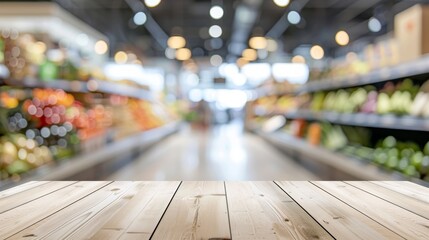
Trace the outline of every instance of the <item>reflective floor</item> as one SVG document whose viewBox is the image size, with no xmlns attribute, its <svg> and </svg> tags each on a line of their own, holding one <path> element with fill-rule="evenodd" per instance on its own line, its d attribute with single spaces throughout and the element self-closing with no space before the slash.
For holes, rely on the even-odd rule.
<svg viewBox="0 0 429 240">
<path fill-rule="evenodd" d="M 109 177 L 112 180 L 317 180 L 318 178 L 259 137 L 243 131 L 241 124 L 237 122 L 232 124 L 215 126 L 208 130 L 195 130 L 188 127 L 151 148 L 131 163 Z"/>
</svg>

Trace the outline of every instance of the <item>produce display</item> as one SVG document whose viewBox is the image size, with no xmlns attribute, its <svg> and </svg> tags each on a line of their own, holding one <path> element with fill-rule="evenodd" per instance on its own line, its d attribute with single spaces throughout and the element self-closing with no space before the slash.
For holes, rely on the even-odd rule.
<svg viewBox="0 0 429 240">
<path fill-rule="evenodd" d="M 13 178 L 19 178 L 19 175 L 49 162 L 56 161 L 69 158 L 83 151 L 94 149 L 94 141 L 99 141 L 99 147 L 111 141 L 142 131 L 158 127 L 171 120 L 171 116 L 166 109 L 158 105 L 142 100 L 115 95 L 90 93 L 80 94 L 71 94 L 59 89 L 21 89 L 6 87 L 0 87 L 0 179 Z"/>
<path fill-rule="evenodd" d="M 415 142 L 411 141 L 399 141 L 393 136 L 389 136 L 376 140 L 374 144 L 372 131 L 367 128 L 338 125 L 334 125 L 327 122 L 310 122 L 300 119 L 288 121 L 281 131 L 298 138 L 306 140 L 309 144 L 319 146 L 343 154 L 352 158 L 358 159 L 378 165 L 389 171 L 397 172 L 405 175 L 409 177 L 419 178 L 429 182 L 429 142 L 422 146 Z M 266 119 L 259 117 L 254 120 L 259 124 L 265 123 Z"/>
<path fill-rule="evenodd" d="M 308 110 L 314 112 L 324 111 L 325 112 L 348 113 L 368 113 L 382 115 L 388 114 L 401 116 L 402 115 L 407 115 L 424 118 L 429 117 L 429 80 L 420 86 L 416 84 L 410 79 L 405 79 L 397 83 L 387 82 L 382 88 L 378 89 L 374 85 L 369 85 L 357 88 L 349 88 L 323 92 L 324 91 L 296 96 L 287 95 L 278 97 L 274 96 L 263 97 L 254 102 L 255 113 L 261 112 L 263 114 L 271 113 L 276 114 L 291 112 L 299 110 Z"/>
</svg>

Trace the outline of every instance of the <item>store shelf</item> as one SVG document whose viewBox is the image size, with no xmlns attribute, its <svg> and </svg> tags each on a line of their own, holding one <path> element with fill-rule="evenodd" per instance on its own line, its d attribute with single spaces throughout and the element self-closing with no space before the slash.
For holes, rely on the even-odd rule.
<svg viewBox="0 0 429 240">
<path fill-rule="evenodd" d="M 0 190 L 15 186 L 24 182 L 33 181 L 39 181 L 62 180 L 68 179 L 84 171 L 103 163 L 103 162 L 110 161 L 121 156 L 148 146 L 175 132 L 180 128 L 182 122 L 173 122 L 162 127 L 142 132 L 109 144 L 94 151 L 78 155 L 72 158 L 40 167 L 26 174 L 21 175 L 22 179 L 18 182 L 11 180 L 0 181 Z"/>
<path fill-rule="evenodd" d="M 347 113 L 325 112 L 314 112 L 307 110 L 298 110 L 296 111 L 292 111 L 285 113 L 281 113 L 273 112 L 269 113 L 258 111 L 260 112 L 255 112 L 255 116 L 264 117 L 278 115 L 282 115 L 288 119 L 302 119 L 310 121 L 323 121 L 336 124 L 353 126 L 377 128 L 416 131 L 425 131 L 429 132 L 429 119 L 427 119 L 410 116 L 382 115 L 363 113 Z"/>
<path fill-rule="evenodd" d="M 87 82 L 75 80 L 73 81 L 67 80 L 63 80 L 59 79 L 46 82 L 40 80 L 34 79 L 26 79 L 22 81 L 14 80 L 9 80 L 5 81 L 7 85 L 11 86 L 31 88 L 43 88 L 62 89 L 67 92 L 76 92 L 80 93 L 95 92 L 99 92 L 113 94 L 147 100 L 152 102 L 156 101 L 155 98 L 151 92 L 147 90 L 121 84 L 99 80 L 91 80 Z"/>
<path fill-rule="evenodd" d="M 332 79 L 324 79 L 310 82 L 300 87 L 296 90 L 295 94 L 315 92 L 320 91 L 324 91 L 342 88 L 354 87 L 383 82 L 393 80 L 416 76 L 429 73 L 429 56 L 427 55 L 423 57 L 415 60 L 389 67 L 378 69 L 364 75 L 354 75 L 342 78 Z"/>
<path fill-rule="evenodd" d="M 283 115 L 287 118 L 294 119 L 303 119 L 311 121 L 325 121 L 336 124 L 356 126 L 365 127 L 380 128 L 391 129 L 403 130 L 422 131 L 429 131 L 429 119 L 420 118 L 409 116 L 382 115 L 362 113 L 346 113 L 324 112 L 315 112 L 303 110 L 298 110 L 300 111 L 289 112 Z"/>
<path fill-rule="evenodd" d="M 342 154 L 330 151 L 330 150 L 317 146 L 311 145 L 305 141 L 294 137 L 282 132 L 266 133 L 259 130 L 252 130 L 254 133 L 271 142 L 280 148 L 292 150 L 301 156 L 301 161 L 311 161 L 312 163 L 316 162 L 330 167 L 346 174 L 358 180 L 392 180 L 411 181 L 423 185 L 429 186 L 429 183 L 419 179 L 411 178 L 396 172 L 389 172 L 376 165 L 360 160 L 348 157 Z"/>
<path fill-rule="evenodd" d="M 368 85 L 394 80 L 417 76 L 425 74 L 429 75 L 429 54 L 419 59 L 396 65 L 395 66 L 378 69 L 363 75 L 353 75 L 341 78 L 334 78 L 315 80 L 307 83 L 294 89 L 277 89 L 271 86 L 267 86 L 261 87 L 255 90 L 255 94 L 258 98 L 266 96 L 287 95 L 296 95 L 321 91 L 325 91 Z"/>
</svg>

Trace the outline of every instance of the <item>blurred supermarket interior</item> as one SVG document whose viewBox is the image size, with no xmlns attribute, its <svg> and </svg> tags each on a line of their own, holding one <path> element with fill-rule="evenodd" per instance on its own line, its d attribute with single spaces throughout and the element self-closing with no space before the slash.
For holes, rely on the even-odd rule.
<svg viewBox="0 0 429 240">
<path fill-rule="evenodd" d="M 407 180 L 429 186 L 429 7 L 424 0 L 117 0 L 2 1 L 0 6 L 0 190 L 33 180 L 383 180 Z"/>
</svg>

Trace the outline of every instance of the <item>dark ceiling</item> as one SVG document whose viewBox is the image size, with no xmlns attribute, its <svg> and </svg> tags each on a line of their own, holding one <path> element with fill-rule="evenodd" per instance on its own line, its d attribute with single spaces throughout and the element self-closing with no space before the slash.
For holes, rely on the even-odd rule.
<svg viewBox="0 0 429 240">
<path fill-rule="evenodd" d="M 253 7 L 257 14 L 250 28 L 246 38 L 253 34 L 266 34 L 272 30 L 274 37 L 280 40 L 285 52 L 290 52 L 301 44 L 321 44 L 332 54 L 337 48 L 333 37 L 338 30 L 347 29 L 352 40 L 359 39 L 365 39 L 369 41 L 392 30 L 393 15 L 416 3 L 429 2 L 425 0 L 291 0 L 291 4 L 286 8 L 277 7 L 272 0 L 162 0 L 158 7 L 146 9 L 160 28 L 163 35 L 152 36 L 154 29 L 148 30 L 152 26 L 135 26 L 131 20 L 135 12 L 145 7 L 141 0 L 53 0 L 81 19 L 108 36 L 113 47 L 113 52 L 117 49 L 131 48 L 135 51 L 147 56 L 164 56 L 164 47 L 159 43 L 165 40 L 160 38 L 164 36 L 179 32 L 187 38 L 187 47 L 193 49 L 194 55 L 210 55 L 216 53 L 226 56 L 228 52 L 228 46 L 231 41 L 232 32 L 241 30 L 240 25 L 234 28 L 235 15 L 236 11 L 240 6 Z M 201 36 L 200 32 L 206 30 L 213 24 L 218 24 L 223 28 L 222 45 L 220 49 L 210 49 L 209 39 Z M 292 10 L 301 8 L 302 22 L 297 25 L 289 26 L 284 18 L 286 13 Z M 368 19 L 374 15 L 384 22 L 383 30 L 378 33 L 369 33 L 367 26 Z M 225 12 L 224 17 L 219 20 L 210 19 L 209 10 L 212 4 L 222 5 Z M 271 29 L 277 24 L 276 29 Z"/>
</svg>

